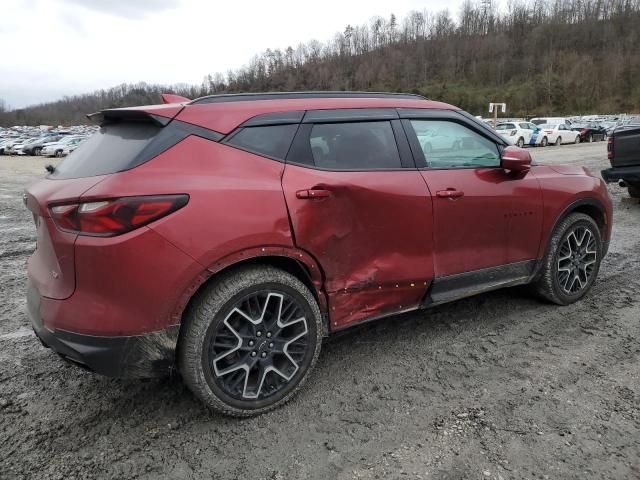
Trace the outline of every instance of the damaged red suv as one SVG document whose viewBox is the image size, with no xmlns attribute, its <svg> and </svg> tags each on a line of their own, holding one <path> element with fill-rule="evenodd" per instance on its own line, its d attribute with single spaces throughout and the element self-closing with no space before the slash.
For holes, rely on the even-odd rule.
<svg viewBox="0 0 640 480">
<path fill-rule="evenodd" d="M 455 107 L 413 95 L 345 92 L 214 95 L 194 100 L 165 95 L 163 105 L 104 110 L 93 116 L 101 130 L 25 193 L 25 202 L 37 226 L 37 249 L 28 261 L 28 310 L 38 338 L 66 359 L 107 376 L 148 377 L 179 371 L 191 390 L 211 408 L 237 416 L 257 414 L 283 404 L 299 389 L 317 361 L 323 336 L 359 323 L 407 311 L 426 308 L 496 288 L 529 283 L 543 297 L 562 306 L 578 300 L 592 287 L 611 235 L 612 205 L 603 182 L 579 166 L 533 165 L 527 151 L 509 145 L 489 127 Z"/>
</svg>

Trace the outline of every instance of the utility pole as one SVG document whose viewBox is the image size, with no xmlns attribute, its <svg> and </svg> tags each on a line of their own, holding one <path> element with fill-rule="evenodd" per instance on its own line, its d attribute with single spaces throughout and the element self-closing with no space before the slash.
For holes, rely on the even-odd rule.
<svg viewBox="0 0 640 480">
<path fill-rule="evenodd" d="M 489 106 L 489 112 L 494 114 L 493 115 L 493 126 L 495 130 L 497 123 L 498 109 L 500 109 L 502 113 L 506 113 L 506 103 L 490 103 Z"/>
</svg>

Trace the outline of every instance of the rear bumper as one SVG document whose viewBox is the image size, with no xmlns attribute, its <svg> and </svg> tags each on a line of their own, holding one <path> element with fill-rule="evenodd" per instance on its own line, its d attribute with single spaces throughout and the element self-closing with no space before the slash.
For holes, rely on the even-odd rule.
<svg viewBox="0 0 640 480">
<path fill-rule="evenodd" d="M 639 166 L 621 167 L 614 167 L 607 169 L 601 171 L 602 178 L 608 183 L 617 182 L 621 180 L 630 183 L 636 184 L 640 184 L 640 164 Z"/>
<path fill-rule="evenodd" d="M 179 326 L 173 326 L 163 330 L 142 335 L 126 336 L 99 336 L 79 334 L 63 330 L 51 331 L 44 326 L 40 312 L 41 296 L 35 287 L 29 282 L 27 294 L 27 309 L 33 329 L 43 345 L 53 350 L 67 360 L 94 372 L 111 377 L 136 378 L 158 377 L 169 375 L 174 368 Z"/>
</svg>

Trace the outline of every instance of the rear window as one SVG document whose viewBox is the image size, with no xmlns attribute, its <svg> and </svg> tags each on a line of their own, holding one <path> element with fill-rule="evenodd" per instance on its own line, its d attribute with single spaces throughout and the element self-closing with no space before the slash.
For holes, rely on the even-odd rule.
<svg viewBox="0 0 640 480">
<path fill-rule="evenodd" d="M 503 130 L 509 130 L 514 129 L 516 128 L 515 124 L 509 123 L 502 123 L 504 124 L 499 124 L 496 126 L 496 130 L 500 131 Z"/>
<path fill-rule="evenodd" d="M 94 176 L 109 174 L 129 169 L 141 163 L 137 158 L 159 132 L 161 128 L 151 123 L 117 123 L 101 127 L 99 131 L 90 137 L 68 156 L 63 161 L 49 178 L 56 179 L 64 179 Z"/>
<path fill-rule="evenodd" d="M 545 124 L 547 120 L 545 119 L 534 119 L 530 122 L 536 125 L 538 125 Z"/>
</svg>

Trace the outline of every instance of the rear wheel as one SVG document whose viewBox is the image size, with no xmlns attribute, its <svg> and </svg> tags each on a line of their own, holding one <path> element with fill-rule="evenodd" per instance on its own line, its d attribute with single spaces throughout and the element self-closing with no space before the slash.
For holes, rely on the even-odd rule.
<svg viewBox="0 0 640 480">
<path fill-rule="evenodd" d="M 594 141 L 594 137 L 592 133 L 590 133 L 588 137 L 588 141 L 589 143 L 593 143 Z"/>
<path fill-rule="evenodd" d="M 525 143 L 524 139 L 525 138 L 521 137 L 517 140 L 516 144 L 518 147 L 523 148 Z"/>
<path fill-rule="evenodd" d="M 56 150 L 55 153 L 55 157 L 59 158 L 62 157 L 63 151 L 61 150 Z"/>
<path fill-rule="evenodd" d="M 41 154 L 41 147 L 35 147 L 33 150 L 33 155 L 38 156 Z"/>
<path fill-rule="evenodd" d="M 200 295 L 186 317 L 179 349 L 179 366 L 185 383 L 209 408 L 234 416 L 248 416 L 260 414 L 277 407 L 289 400 L 306 380 L 320 353 L 322 333 L 322 318 L 316 301 L 309 289 L 297 278 L 281 270 L 266 266 L 244 268 L 223 276 Z"/>
<path fill-rule="evenodd" d="M 629 185 L 628 188 L 628 192 L 631 197 L 636 198 L 640 198 L 640 185 L 635 185 L 633 186 Z"/>
<path fill-rule="evenodd" d="M 555 145 L 558 146 L 560 146 L 562 143 L 562 139 L 561 137 L 557 137 L 556 142 L 555 140 Z"/>
<path fill-rule="evenodd" d="M 548 139 L 547 137 L 543 137 L 542 142 L 541 140 L 541 145 L 542 147 L 546 147 L 548 144 Z"/>
<path fill-rule="evenodd" d="M 591 216 L 580 213 L 573 213 L 560 222 L 556 227 L 550 240 L 539 277 L 534 284 L 535 289 L 541 296 L 554 303 L 561 305 L 565 305 L 575 302 L 586 294 L 593 284 L 598 273 L 601 260 L 602 242 L 599 228 Z"/>
</svg>

